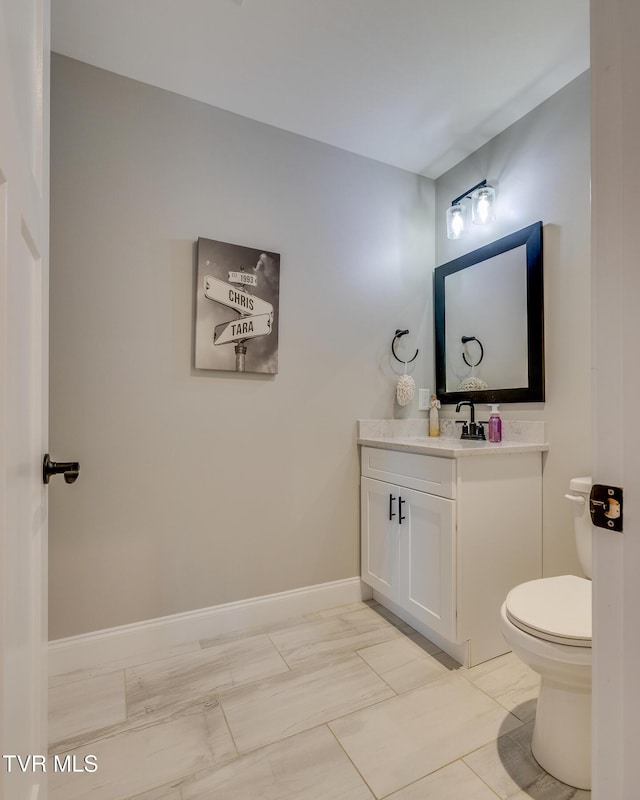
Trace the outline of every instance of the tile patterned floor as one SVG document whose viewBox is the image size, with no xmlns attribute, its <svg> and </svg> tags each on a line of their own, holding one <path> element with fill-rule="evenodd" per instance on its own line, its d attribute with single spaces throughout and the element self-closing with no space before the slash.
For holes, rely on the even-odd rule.
<svg viewBox="0 0 640 800">
<path fill-rule="evenodd" d="M 538 682 L 537 676 L 510 654 L 466 670 L 375 602 L 332 608 L 280 626 L 184 645 L 133 664 L 118 663 L 53 678 L 50 684 L 50 754 L 74 756 L 79 766 L 89 754 L 97 757 L 98 771 L 50 773 L 49 800 L 343 800 L 570 800 L 589 800 L 591 793 L 570 788 L 544 773 L 529 753 Z"/>
</svg>

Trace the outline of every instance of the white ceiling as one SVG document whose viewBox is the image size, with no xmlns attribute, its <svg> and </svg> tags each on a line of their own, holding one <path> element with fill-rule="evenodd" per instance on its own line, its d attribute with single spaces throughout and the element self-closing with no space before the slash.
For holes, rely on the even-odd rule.
<svg viewBox="0 0 640 800">
<path fill-rule="evenodd" d="M 589 0 L 317 0 L 52 0 L 52 48 L 58 53 L 434 179 L 461 160 L 589 67 Z"/>
</svg>

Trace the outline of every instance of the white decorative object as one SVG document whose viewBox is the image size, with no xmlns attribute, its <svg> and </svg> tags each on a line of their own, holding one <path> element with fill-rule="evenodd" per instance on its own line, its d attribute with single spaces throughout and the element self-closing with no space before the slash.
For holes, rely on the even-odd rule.
<svg viewBox="0 0 640 800">
<path fill-rule="evenodd" d="M 405 372 L 398 380 L 396 391 L 396 398 L 399 405 L 404 406 L 408 405 L 412 400 L 414 396 L 416 388 L 415 382 L 413 378 Z M 405 363 L 405 371 L 406 369 L 406 361 Z"/>
<path fill-rule="evenodd" d="M 459 391 L 467 391 L 488 390 L 488 384 L 484 381 L 477 377 L 472 375 L 463 380 L 460 384 Z"/>
</svg>

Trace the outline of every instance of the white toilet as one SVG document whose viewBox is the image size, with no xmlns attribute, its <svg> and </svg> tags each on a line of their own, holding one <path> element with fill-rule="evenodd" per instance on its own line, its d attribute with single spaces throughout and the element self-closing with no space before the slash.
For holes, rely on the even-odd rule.
<svg viewBox="0 0 640 800">
<path fill-rule="evenodd" d="M 501 609 L 503 635 L 515 654 L 542 677 L 532 740 L 532 752 L 538 763 L 551 775 L 570 786 L 589 790 L 591 786 L 591 675 L 592 652 L 591 601 L 591 580 L 572 575 L 536 579 L 522 584 L 510 591 Z M 579 559 L 586 577 L 591 578 L 591 521 L 588 504 L 592 478 L 584 477 L 570 480 L 571 493 L 564 496 L 574 503 L 574 525 Z"/>
</svg>

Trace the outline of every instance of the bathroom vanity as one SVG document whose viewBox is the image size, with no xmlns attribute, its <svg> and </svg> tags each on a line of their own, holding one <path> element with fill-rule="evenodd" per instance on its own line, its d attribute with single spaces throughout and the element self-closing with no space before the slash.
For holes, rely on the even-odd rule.
<svg viewBox="0 0 640 800">
<path fill-rule="evenodd" d="M 542 460 L 547 444 L 507 441 L 498 444 L 410 435 L 380 435 L 361 424 L 358 442 L 361 446 L 361 579 L 373 589 L 373 597 L 465 666 L 472 666 L 509 651 L 500 630 L 500 608 L 509 590 L 524 581 L 542 577 Z"/>
</svg>

